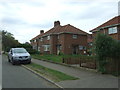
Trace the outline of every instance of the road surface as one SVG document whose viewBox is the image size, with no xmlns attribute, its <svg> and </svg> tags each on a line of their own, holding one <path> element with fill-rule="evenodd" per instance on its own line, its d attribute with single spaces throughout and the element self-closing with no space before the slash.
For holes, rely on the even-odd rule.
<svg viewBox="0 0 120 90">
<path fill-rule="evenodd" d="M 2 88 L 59 88 L 49 82 L 45 80 L 44 79 L 39 77 L 31 72 L 27 70 L 20 65 L 12 65 L 12 64 L 8 62 L 7 57 L 8 56 L 3 55 L 2 58 Z"/>
</svg>

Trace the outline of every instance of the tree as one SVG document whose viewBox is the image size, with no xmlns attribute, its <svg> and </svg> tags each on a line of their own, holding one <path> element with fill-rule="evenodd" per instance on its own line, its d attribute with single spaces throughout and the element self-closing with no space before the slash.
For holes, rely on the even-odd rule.
<svg viewBox="0 0 120 90">
<path fill-rule="evenodd" d="M 117 68 L 118 69 L 118 64 L 120 61 L 120 42 L 111 38 L 110 36 L 103 34 L 98 33 L 98 35 L 96 36 L 94 44 L 95 48 L 95 52 L 97 57 L 98 63 L 98 70 L 103 73 L 106 73 L 107 72 L 105 66 L 107 64 L 111 61 L 109 60 L 112 59 L 114 64 L 114 68 Z M 116 65 L 117 67 L 115 67 Z"/>
<path fill-rule="evenodd" d="M 17 47 L 24 48 L 31 54 L 38 54 L 41 53 L 37 51 L 31 48 L 33 47 L 29 44 L 31 43 L 26 42 L 22 44 L 17 45 L 19 46 Z"/>
<path fill-rule="evenodd" d="M 2 30 L 2 47 L 4 51 L 9 51 L 10 48 L 17 47 L 19 44 L 18 40 L 15 40 L 14 36 L 12 36 L 14 35 L 6 31 Z"/>
</svg>

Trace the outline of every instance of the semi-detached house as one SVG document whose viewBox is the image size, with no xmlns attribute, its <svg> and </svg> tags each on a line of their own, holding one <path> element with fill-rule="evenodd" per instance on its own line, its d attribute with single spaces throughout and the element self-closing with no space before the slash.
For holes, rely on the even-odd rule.
<svg viewBox="0 0 120 90">
<path fill-rule="evenodd" d="M 31 41 L 31 43 L 32 47 L 33 45 L 33 49 L 35 49 L 39 51 L 41 52 L 39 53 L 55 54 L 63 53 L 64 54 L 86 54 L 87 52 L 86 53 L 87 43 L 88 45 L 87 41 L 87 37 L 89 34 L 69 24 L 62 26 L 60 25 L 60 21 L 55 21 L 54 24 L 53 28 L 52 28 L 46 32 L 44 34 L 44 30 L 40 30 L 40 34 L 29 41 Z"/>
<path fill-rule="evenodd" d="M 109 35 L 110 36 L 114 39 L 119 40 L 120 42 L 120 16 L 117 16 L 111 19 L 99 26 L 90 31 L 91 33 L 92 31 L 92 37 L 95 38 L 95 36 L 96 36 L 98 32 Z"/>
</svg>

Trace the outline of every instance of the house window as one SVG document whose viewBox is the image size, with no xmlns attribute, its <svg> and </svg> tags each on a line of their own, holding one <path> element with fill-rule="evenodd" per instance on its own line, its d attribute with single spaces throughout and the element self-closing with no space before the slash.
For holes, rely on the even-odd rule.
<svg viewBox="0 0 120 90">
<path fill-rule="evenodd" d="M 77 35 L 73 35 L 73 39 L 77 39 Z"/>
<path fill-rule="evenodd" d="M 36 42 L 36 40 L 33 41 Z"/>
<path fill-rule="evenodd" d="M 90 46 L 94 45 L 93 44 L 91 41 L 89 44 L 88 42 L 89 46 Z"/>
<path fill-rule="evenodd" d="M 84 45 L 83 49 L 86 50 L 86 47 Z"/>
<path fill-rule="evenodd" d="M 47 36 L 47 40 L 50 40 L 50 36 Z"/>
<path fill-rule="evenodd" d="M 37 46 L 35 45 L 34 44 L 33 49 L 37 50 Z"/>
<path fill-rule="evenodd" d="M 41 38 L 40 41 L 43 41 L 43 38 Z"/>
<path fill-rule="evenodd" d="M 83 46 L 79 46 L 79 50 L 83 50 L 84 47 Z"/>
<path fill-rule="evenodd" d="M 40 51 L 40 45 L 38 48 L 38 51 Z"/>
<path fill-rule="evenodd" d="M 59 34 L 58 36 L 58 40 L 60 38 Z"/>
<path fill-rule="evenodd" d="M 44 51 L 50 51 L 50 45 L 44 45 Z"/>
<path fill-rule="evenodd" d="M 117 27 L 113 27 L 108 29 L 108 33 L 111 34 L 117 33 Z"/>
</svg>

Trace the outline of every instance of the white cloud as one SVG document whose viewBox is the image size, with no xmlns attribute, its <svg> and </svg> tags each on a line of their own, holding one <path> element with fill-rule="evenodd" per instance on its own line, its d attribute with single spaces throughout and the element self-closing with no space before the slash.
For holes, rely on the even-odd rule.
<svg viewBox="0 0 120 90">
<path fill-rule="evenodd" d="M 61 25 L 69 24 L 73 25 L 78 28 L 79 28 L 88 32 L 93 28 L 94 28 L 101 24 L 117 15 L 118 11 L 117 8 L 118 10 L 117 3 L 118 5 L 118 0 L 109 0 L 109 2 L 106 0 L 105 1 L 101 0 L 95 0 L 91 1 L 87 0 L 34 0 L 18 0 L 20 1 L 14 0 L 1 0 L 0 7 L 0 18 L 1 24 L 2 22 L 1 28 L 6 30 L 9 32 L 13 33 L 16 39 L 17 39 L 21 42 L 25 42 L 30 40 L 31 39 L 35 36 L 39 34 L 39 32 L 41 29 L 46 31 L 53 27 L 53 23 L 55 20 L 59 20 L 61 21 Z"/>
</svg>

